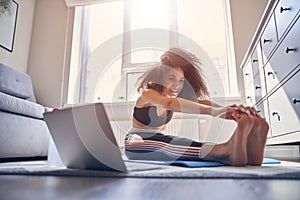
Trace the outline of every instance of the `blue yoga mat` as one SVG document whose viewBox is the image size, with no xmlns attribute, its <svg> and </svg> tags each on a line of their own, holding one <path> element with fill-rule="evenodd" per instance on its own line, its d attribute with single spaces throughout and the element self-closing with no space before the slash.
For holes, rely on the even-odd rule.
<svg viewBox="0 0 300 200">
<path fill-rule="evenodd" d="M 202 161 L 183 161 L 179 160 L 173 161 L 157 161 L 139 160 L 124 160 L 127 162 L 133 162 L 149 164 L 169 165 L 175 166 L 179 166 L 191 168 L 210 167 L 224 166 L 228 166 L 229 165 L 220 162 Z M 278 160 L 270 158 L 264 158 L 263 163 L 264 164 L 279 164 L 282 163 Z"/>
</svg>

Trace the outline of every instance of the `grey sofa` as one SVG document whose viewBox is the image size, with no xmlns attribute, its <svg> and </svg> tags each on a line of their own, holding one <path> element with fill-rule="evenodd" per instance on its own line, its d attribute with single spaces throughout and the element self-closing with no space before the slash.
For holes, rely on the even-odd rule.
<svg viewBox="0 0 300 200">
<path fill-rule="evenodd" d="M 35 97 L 30 76 L 0 63 L 0 159 L 11 158 L 30 158 L 47 156 L 49 139 L 49 130 L 44 120 L 43 122 L 43 114 L 45 111 L 45 107 L 37 103 Z"/>
</svg>

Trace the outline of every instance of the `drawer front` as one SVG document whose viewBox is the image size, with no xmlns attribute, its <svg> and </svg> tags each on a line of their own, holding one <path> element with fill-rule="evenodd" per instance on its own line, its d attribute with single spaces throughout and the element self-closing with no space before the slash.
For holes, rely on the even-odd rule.
<svg viewBox="0 0 300 200">
<path fill-rule="evenodd" d="M 255 102 L 259 102 L 262 98 L 263 97 L 266 95 L 266 87 L 265 82 L 264 71 L 261 71 L 254 79 L 254 90 L 255 98 Z"/>
<path fill-rule="evenodd" d="M 300 63 L 297 68 L 296 68 L 298 72 L 287 82 L 282 86 L 289 100 L 289 103 L 292 105 L 293 109 L 297 114 L 299 120 L 300 112 L 300 87 L 299 89 L 300 83 Z"/>
<path fill-rule="evenodd" d="M 300 1 L 298 0 L 280 0 L 275 10 L 275 15 L 277 27 L 278 34 L 278 38 L 281 38 L 283 34 L 291 22 L 298 12 L 300 8 Z"/>
<path fill-rule="evenodd" d="M 294 70 L 297 65 L 300 64 L 300 20 L 298 20 L 294 26 L 292 28 L 285 39 L 283 41 L 278 48 L 267 64 L 265 66 L 266 77 L 267 87 L 267 91 L 269 92 L 277 85 L 293 70 Z"/>
<path fill-rule="evenodd" d="M 255 105 L 256 101 L 255 100 L 255 92 L 253 83 L 252 81 L 245 90 L 246 105 L 248 106 L 252 106 Z"/>
<path fill-rule="evenodd" d="M 266 113 L 269 113 L 265 111 L 268 111 L 268 107 L 265 107 L 267 106 L 263 103 L 265 102 L 267 101 L 265 101 L 255 106 L 256 108 L 256 109 L 260 111 L 260 114 L 262 117 L 266 117 Z"/>
<path fill-rule="evenodd" d="M 277 34 L 275 22 L 274 18 L 274 14 L 273 13 L 260 39 L 260 40 L 262 48 L 262 54 L 264 63 L 266 63 L 268 58 L 269 58 L 271 52 L 274 48 L 277 43 Z"/>
<path fill-rule="evenodd" d="M 270 124 L 269 111 L 268 101 L 266 101 L 268 100 L 264 101 L 256 106 L 256 109 L 260 111 L 260 115 L 265 118 L 266 122 L 269 124 Z M 271 131 L 271 129 L 269 129 L 268 136 L 269 139 L 272 136 Z"/>
<path fill-rule="evenodd" d="M 299 120 L 300 112 L 300 92 L 299 88 L 300 76 L 300 66 L 299 64 L 298 73 L 295 75 L 273 94 L 269 97 L 270 119 L 271 126 L 272 130 L 272 136 L 276 136 L 292 132 L 299 131 L 300 129 L 300 124 Z"/>
<path fill-rule="evenodd" d="M 253 72 L 251 62 L 250 60 L 249 60 L 243 69 L 244 85 L 245 88 L 247 88 L 252 81 L 253 83 L 253 77 L 254 79 Z"/>
<path fill-rule="evenodd" d="M 261 48 L 260 43 L 258 43 L 255 50 L 254 51 L 251 57 L 251 59 L 253 74 L 254 76 L 258 73 L 262 65 L 262 61 Z"/>
</svg>

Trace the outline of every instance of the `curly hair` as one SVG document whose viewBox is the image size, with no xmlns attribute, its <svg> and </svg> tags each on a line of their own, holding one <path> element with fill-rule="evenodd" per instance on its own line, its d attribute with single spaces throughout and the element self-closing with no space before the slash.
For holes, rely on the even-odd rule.
<svg viewBox="0 0 300 200">
<path fill-rule="evenodd" d="M 178 96 L 179 97 L 195 101 L 200 98 L 204 98 L 209 96 L 208 88 L 205 82 L 205 77 L 202 71 L 201 67 L 201 63 L 199 59 L 195 55 L 180 48 L 172 48 L 167 51 L 161 55 L 160 59 L 161 61 L 153 67 L 147 71 L 138 79 L 137 84 L 137 90 L 139 91 L 145 88 L 149 89 L 153 89 L 161 93 L 162 93 L 164 87 L 163 84 L 163 76 L 169 71 L 173 68 L 180 68 L 184 73 L 185 81 L 182 89 Z"/>
</svg>

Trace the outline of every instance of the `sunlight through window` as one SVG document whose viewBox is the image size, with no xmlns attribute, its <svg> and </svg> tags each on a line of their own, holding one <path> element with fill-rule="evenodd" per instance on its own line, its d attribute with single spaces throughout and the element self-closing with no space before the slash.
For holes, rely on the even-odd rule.
<svg viewBox="0 0 300 200">
<path fill-rule="evenodd" d="M 212 98 L 234 97 L 238 96 L 236 69 L 234 56 L 229 3 L 225 0 L 117 0 L 94 4 L 87 6 L 77 7 L 74 24 L 71 67 L 69 82 L 68 103 L 103 102 L 133 101 L 135 97 L 135 84 L 137 77 L 159 60 L 160 56 L 165 49 L 173 47 L 179 47 L 189 50 L 195 44 L 201 47 L 212 61 L 214 65 L 214 70 L 209 66 L 203 66 Z M 158 39 L 157 35 L 140 35 L 135 33 L 142 30 L 149 33 L 162 33 Z M 149 46 L 138 46 L 147 40 Z M 114 42 L 113 48 L 107 48 L 111 43 L 107 42 Z M 215 83 L 221 80 L 222 87 Z M 205 8 L 214 8 L 209 11 Z"/>
<path fill-rule="evenodd" d="M 157 28 L 168 29 L 169 27 L 169 0 L 132 0 L 131 3 L 131 30 L 145 28 Z"/>
</svg>

